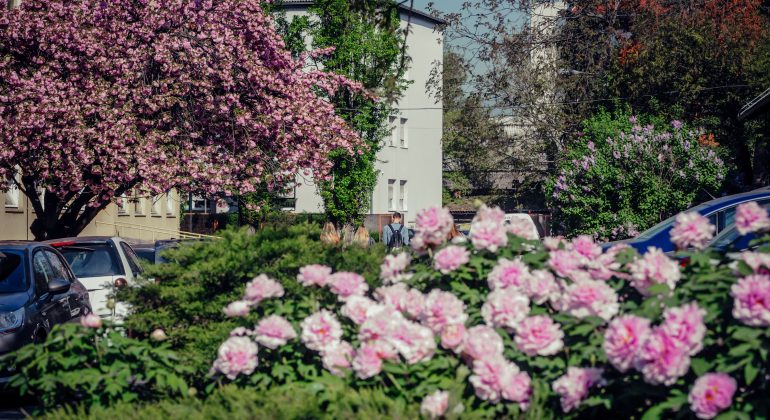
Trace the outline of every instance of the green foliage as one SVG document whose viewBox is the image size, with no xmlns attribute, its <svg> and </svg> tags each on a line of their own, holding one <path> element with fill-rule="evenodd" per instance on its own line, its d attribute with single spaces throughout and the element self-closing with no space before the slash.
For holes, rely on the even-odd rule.
<svg viewBox="0 0 770 420">
<path fill-rule="evenodd" d="M 343 248 L 326 246 L 320 242 L 321 227 L 312 224 L 282 225 L 268 226 L 252 235 L 247 234 L 245 230 L 224 232 L 221 240 L 190 244 L 164 254 L 175 263 L 150 266 L 143 286 L 129 290 L 121 298 L 132 304 L 132 312 L 125 321 L 125 326 L 140 337 L 146 337 L 157 328 L 164 329 L 171 345 L 182 357 L 183 362 L 194 370 L 190 381 L 202 390 L 209 382 L 206 375 L 216 354 L 217 348 L 237 325 L 250 327 L 265 314 L 291 314 L 291 319 L 297 323 L 321 305 L 332 303 L 336 298 L 328 292 L 320 290 L 310 293 L 295 281 L 300 266 L 316 263 L 326 264 L 342 271 L 352 271 L 360 273 L 373 283 L 377 277 L 384 250 L 380 245 L 370 248 L 350 247 L 341 252 Z M 265 301 L 242 322 L 226 318 L 222 311 L 223 307 L 242 296 L 246 282 L 261 272 L 283 283 L 286 293 L 283 299 Z M 316 368 L 311 362 L 309 367 L 302 355 L 304 349 L 299 343 L 276 351 L 275 357 L 283 357 L 290 362 L 290 369 L 280 372 L 271 370 L 273 366 L 261 365 L 251 381 L 267 386 L 274 381 L 281 383 L 294 381 L 317 374 Z"/>
<path fill-rule="evenodd" d="M 588 234 L 604 239 L 614 240 L 632 236 L 720 191 L 726 169 L 719 156 L 721 152 L 708 134 L 684 125 L 677 129 L 662 118 L 643 115 L 636 117 L 626 111 L 613 114 L 602 112 L 585 122 L 582 136 L 572 143 L 558 164 L 559 172 L 548 181 L 547 191 L 550 195 L 550 206 L 556 209 L 555 220 L 567 235 Z"/>
<path fill-rule="evenodd" d="M 44 343 L 31 344 L 0 359 L 0 366 L 15 367 L 16 371 L 9 384 L 23 395 L 27 394 L 35 396 L 44 408 L 49 409 L 65 404 L 80 404 L 86 409 L 109 406 L 119 402 L 127 403 L 146 402 L 188 395 L 188 386 L 183 377 L 191 372 L 182 365 L 177 355 L 164 344 L 157 344 L 125 337 L 122 332 L 110 327 L 95 329 L 83 327 L 78 324 L 63 324 L 54 327 Z"/>
</svg>

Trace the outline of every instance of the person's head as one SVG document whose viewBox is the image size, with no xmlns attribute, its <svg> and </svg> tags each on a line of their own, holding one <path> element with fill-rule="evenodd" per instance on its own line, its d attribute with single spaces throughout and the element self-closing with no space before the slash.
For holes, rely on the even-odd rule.
<svg viewBox="0 0 770 420">
<path fill-rule="evenodd" d="M 323 243 L 332 245 L 340 242 L 340 237 L 335 226 L 331 222 L 327 222 L 324 226 L 323 231 L 320 238 Z"/>
<path fill-rule="evenodd" d="M 402 221 L 402 217 L 401 213 L 397 212 L 394 212 L 391 217 L 393 223 L 401 223 Z"/>
<path fill-rule="evenodd" d="M 356 231 L 353 240 L 353 242 L 361 246 L 368 246 L 370 237 L 368 230 L 364 226 L 360 226 Z"/>
<path fill-rule="evenodd" d="M 447 236 L 448 241 L 449 240 L 451 240 L 454 238 L 462 235 L 462 234 L 458 229 L 456 224 L 453 224 L 451 230 Z"/>
</svg>

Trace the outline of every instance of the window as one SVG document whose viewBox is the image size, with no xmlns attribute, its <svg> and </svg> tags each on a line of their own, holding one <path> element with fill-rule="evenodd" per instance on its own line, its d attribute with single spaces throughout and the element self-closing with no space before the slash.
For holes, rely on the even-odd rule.
<svg viewBox="0 0 770 420">
<path fill-rule="evenodd" d="M 402 180 L 401 182 L 400 180 L 399 201 L 399 208 L 402 212 L 407 210 L 407 182 L 406 180 Z"/>
<path fill-rule="evenodd" d="M 44 251 L 49 261 L 52 268 L 53 279 L 62 279 L 70 281 L 74 280 L 71 279 L 68 271 L 64 264 L 61 260 L 59 256 L 54 253 L 50 251 Z"/>
<path fill-rule="evenodd" d="M 35 284 L 38 294 L 42 294 L 48 292 L 48 283 L 55 278 L 49 262 L 42 251 L 37 251 L 33 257 L 33 271 Z"/>
<path fill-rule="evenodd" d="M 407 127 L 406 129 L 407 122 L 407 118 L 400 118 L 400 121 L 398 133 L 399 146 L 403 148 L 408 148 Z"/>
<path fill-rule="evenodd" d="M 173 194 L 171 190 L 169 190 L 166 194 L 165 199 L 166 197 L 165 203 L 167 216 L 173 216 L 176 214 L 175 209 Z"/>
<path fill-rule="evenodd" d="M 206 203 L 206 199 L 205 198 L 201 196 L 193 195 L 191 199 L 191 210 L 194 211 L 199 212 L 203 212 L 205 213 L 207 209 Z"/>
<path fill-rule="evenodd" d="M 26 290 L 24 253 L 18 251 L 4 250 L 0 259 L 0 293 L 9 293 L 22 292 Z"/>
<path fill-rule="evenodd" d="M 134 205 L 134 215 L 137 216 L 143 216 L 145 213 L 144 204 L 145 206 L 145 199 L 141 196 L 140 195 L 139 191 L 136 191 L 133 199 Z"/>
<path fill-rule="evenodd" d="M 389 127 L 391 131 L 391 134 L 389 140 L 389 146 L 394 147 L 397 143 L 397 138 L 398 134 L 396 124 L 396 117 L 389 117 Z"/>
<path fill-rule="evenodd" d="M 15 209 L 19 208 L 21 200 L 21 196 L 19 188 L 13 180 L 7 180 L 6 184 L 7 190 L 5 193 L 5 207 Z"/>
<path fill-rule="evenodd" d="M 119 215 L 128 215 L 129 213 L 129 205 L 128 201 L 129 201 L 125 194 L 122 194 L 122 195 L 118 197 L 116 205 L 117 205 L 117 211 Z"/>
<path fill-rule="evenodd" d="M 142 271 L 141 265 L 138 257 L 132 248 L 128 244 L 124 242 L 120 242 L 121 247 L 124 253 L 129 265 L 132 272 L 134 276 L 138 276 Z"/>
<path fill-rule="evenodd" d="M 151 198 L 152 202 L 151 209 L 151 214 L 154 216 L 160 216 L 161 214 L 161 196 L 155 196 Z"/>
<path fill-rule="evenodd" d="M 77 278 L 82 278 L 97 277 L 119 275 L 123 275 L 124 271 L 122 265 L 116 252 L 108 243 L 78 243 L 70 247 L 65 246 L 59 250 L 63 255 L 69 264 Z"/>
<path fill-rule="evenodd" d="M 395 180 L 391 179 L 389 180 L 388 181 L 388 207 L 389 211 L 393 211 L 396 209 L 395 206 Z"/>
</svg>

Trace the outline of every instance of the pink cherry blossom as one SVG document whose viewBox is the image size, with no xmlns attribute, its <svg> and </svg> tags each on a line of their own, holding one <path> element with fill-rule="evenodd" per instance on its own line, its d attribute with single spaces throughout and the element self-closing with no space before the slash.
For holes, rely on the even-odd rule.
<svg viewBox="0 0 770 420">
<path fill-rule="evenodd" d="M 733 307 L 732 314 L 734 318 L 747 325 L 761 327 L 770 326 L 770 275 L 752 275 L 741 279 L 731 287 L 731 295 L 733 298 Z"/>
<path fill-rule="evenodd" d="M 717 416 L 721 412 L 729 408 L 732 404 L 732 400 L 737 387 L 736 381 L 730 376 L 724 373 L 707 373 L 697 379 L 694 384 L 688 396 L 688 400 L 691 409 L 699 419 L 711 419 Z"/>
<path fill-rule="evenodd" d="M 497 332 L 491 327 L 484 325 L 479 325 L 471 328 L 467 331 L 465 341 L 463 345 L 463 353 L 472 359 L 479 360 L 502 355 L 504 348 L 503 340 Z"/>
<path fill-rule="evenodd" d="M 327 346 L 340 340 L 342 336 L 342 331 L 340 323 L 332 313 L 323 309 L 304 319 L 301 324 L 301 338 L 304 344 L 311 350 L 321 351 Z"/>
<path fill-rule="evenodd" d="M 415 225 L 416 237 L 419 237 L 421 243 L 427 246 L 438 246 L 446 242 L 448 235 L 452 229 L 454 222 L 452 217 L 448 209 L 439 207 L 429 207 L 418 212 L 415 221 Z"/>
<path fill-rule="evenodd" d="M 244 317 L 248 315 L 250 311 L 250 302 L 239 300 L 231 303 L 223 309 L 223 311 L 227 317 Z"/>
<path fill-rule="evenodd" d="M 649 295 L 649 288 L 654 285 L 659 284 L 666 284 L 670 290 L 674 290 L 681 277 L 681 273 L 677 262 L 665 255 L 661 249 L 653 247 L 649 247 L 648 251 L 642 256 L 636 259 L 628 265 L 631 276 L 631 285 L 643 295 L 645 296 Z"/>
<path fill-rule="evenodd" d="M 671 337 L 660 327 L 656 327 L 651 331 L 639 350 L 634 364 L 636 369 L 642 372 L 645 381 L 654 385 L 661 384 L 669 386 L 688 371 L 690 364 L 690 359 L 687 348 L 683 347 L 678 341 Z"/>
<path fill-rule="evenodd" d="M 518 325 L 528 314 L 530 310 L 529 304 L 529 300 L 524 294 L 513 288 L 495 290 L 488 294 L 487 298 L 481 309 L 481 313 L 487 325 L 497 328 L 506 328 L 510 330 L 515 329 Z"/>
<path fill-rule="evenodd" d="M 340 272 L 332 274 L 330 282 L 330 288 L 331 292 L 337 295 L 339 299 L 343 301 L 352 296 L 363 296 L 369 288 L 369 287 L 362 275 L 350 272 Z"/>
<path fill-rule="evenodd" d="M 102 321 L 100 317 L 95 314 L 91 313 L 81 317 L 80 320 L 80 324 L 85 327 L 97 329 L 102 327 Z"/>
<path fill-rule="evenodd" d="M 470 255 L 469 251 L 463 247 L 454 245 L 450 245 L 437 252 L 434 258 L 434 268 L 444 274 L 447 274 L 457 269 L 469 261 Z"/>
<path fill-rule="evenodd" d="M 664 312 L 661 327 L 668 336 L 677 341 L 692 355 L 696 354 L 703 348 L 703 342 L 706 332 L 706 326 L 704 322 L 706 311 L 698 307 L 697 302 L 693 302 L 679 307 L 671 308 L 667 308 Z"/>
<path fill-rule="evenodd" d="M 617 369 L 621 372 L 626 372 L 632 365 L 642 345 L 646 340 L 651 330 L 650 325 L 651 320 L 633 315 L 623 315 L 612 320 L 604 334 L 604 340 L 603 347 L 608 360 Z"/>
<path fill-rule="evenodd" d="M 494 290 L 511 287 L 517 289 L 523 289 L 526 285 L 527 279 L 530 273 L 527 265 L 520 260 L 509 260 L 504 258 L 500 258 L 495 266 L 488 276 L 487 279 L 490 289 Z"/>
<path fill-rule="evenodd" d="M 760 207 L 758 203 L 752 200 L 751 202 L 739 204 L 737 207 L 735 218 L 735 224 L 738 231 L 741 235 L 745 235 L 749 233 L 757 232 L 770 229 L 770 216 L 767 209 Z"/>
<path fill-rule="evenodd" d="M 674 225 L 670 233 L 672 243 L 674 243 L 678 249 L 683 250 L 691 247 L 697 249 L 702 249 L 706 247 L 713 237 L 716 229 L 709 221 L 707 217 L 703 216 L 696 212 L 681 213 L 676 217 Z"/>
<path fill-rule="evenodd" d="M 608 321 L 618 313 L 619 309 L 618 297 L 614 289 L 605 282 L 597 281 L 587 280 L 571 284 L 566 287 L 559 304 L 561 311 L 578 318 L 584 318 L 590 316 L 596 316 Z"/>
<path fill-rule="evenodd" d="M 235 337 L 229 337 L 225 342 L 220 345 L 217 358 L 213 364 L 213 369 L 223 374 L 232 381 L 240 374 L 250 375 L 254 371 L 257 366 L 258 362 L 257 356 L 258 350 L 257 344 L 247 337 L 237 336 Z"/>
<path fill-rule="evenodd" d="M 387 255 L 380 267 L 380 277 L 385 284 L 398 283 L 410 277 L 409 275 L 404 273 L 410 262 L 411 257 L 406 252 L 402 252 L 396 255 Z"/>
<path fill-rule="evenodd" d="M 440 333 L 445 326 L 455 324 L 464 324 L 467 319 L 464 302 L 451 293 L 435 289 L 427 295 L 425 302 L 425 306 L 420 318 L 421 322 L 426 326 L 430 328 L 436 333 Z"/>
<path fill-rule="evenodd" d="M 356 352 L 352 362 L 352 365 L 357 377 L 361 379 L 366 379 L 375 376 L 381 372 L 383 363 L 383 360 L 378 353 L 377 348 L 364 342 Z"/>
<path fill-rule="evenodd" d="M 563 340 L 564 334 L 560 326 L 549 317 L 544 315 L 538 315 L 526 318 L 519 323 L 514 340 L 517 348 L 528 356 L 550 356 L 560 352 L 564 345 Z"/>
<path fill-rule="evenodd" d="M 488 250 L 496 253 L 498 249 L 505 246 L 508 242 L 507 231 L 505 225 L 501 223 L 497 223 L 493 221 L 476 221 L 471 224 L 470 237 L 471 242 L 476 250 Z"/>
<path fill-rule="evenodd" d="M 448 408 L 449 400 L 449 393 L 446 391 L 435 391 L 435 392 L 423 398 L 420 408 L 420 413 L 424 416 L 430 419 L 437 419 L 444 415 L 444 414 Z"/>
<path fill-rule="evenodd" d="M 342 341 L 336 341 L 325 346 L 321 352 L 323 366 L 334 375 L 339 376 L 343 376 L 346 374 L 347 370 L 351 368 L 354 355 L 354 349 L 348 342 Z"/>
<path fill-rule="evenodd" d="M 451 324 L 444 327 L 441 332 L 441 346 L 456 353 L 461 353 L 466 334 L 466 329 L 464 324 Z"/>
<path fill-rule="evenodd" d="M 257 304 L 263 300 L 268 298 L 281 297 L 284 295 L 284 290 L 281 284 L 274 280 L 263 274 L 262 273 L 247 284 L 245 294 L 245 299 L 253 304 Z"/>
<path fill-rule="evenodd" d="M 282 317 L 277 315 L 271 315 L 259 321 L 255 328 L 254 332 L 256 335 L 255 340 L 261 345 L 268 348 L 273 349 L 286 344 L 290 340 L 296 339 L 297 335 L 294 329 L 289 321 Z"/>
<path fill-rule="evenodd" d="M 553 391 L 560 396 L 561 409 L 566 413 L 578 407 L 583 400 L 587 397 L 591 387 L 604 384 L 604 380 L 602 376 L 604 370 L 595 368 L 587 368 L 569 367 L 567 373 L 556 380 L 552 385 Z"/>
<path fill-rule="evenodd" d="M 298 282 L 305 286 L 326 286 L 330 281 L 332 270 L 331 268 L 323 265 L 315 264 L 301 267 L 297 276 Z"/>
<path fill-rule="evenodd" d="M 561 294 L 561 288 L 552 274 L 546 270 L 533 270 L 526 280 L 526 284 L 524 290 L 525 294 L 536 304 L 541 305 L 548 301 L 555 302 L 559 301 Z"/>
<path fill-rule="evenodd" d="M 354 296 L 349 297 L 341 309 L 341 314 L 352 320 L 355 323 L 359 325 L 365 322 L 367 318 L 367 313 L 375 304 L 375 302 L 368 298 L 363 296 Z"/>
</svg>

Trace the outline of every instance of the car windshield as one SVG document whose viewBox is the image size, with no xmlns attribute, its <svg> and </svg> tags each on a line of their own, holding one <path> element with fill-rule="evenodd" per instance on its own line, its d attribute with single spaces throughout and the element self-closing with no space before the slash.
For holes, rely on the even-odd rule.
<svg viewBox="0 0 770 420">
<path fill-rule="evenodd" d="M 26 290 L 25 272 L 24 263 L 24 256 L 22 252 L 8 250 L 0 251 L 0 293 L 11 293 L 22 292 Z"/>
<path fill-rule="evenodd" d="M 124 274 L 121 264 L 119 263 L 118 256 L 114 249 L 107 243 L 84 243 L 70 246 L 66 246 L 59 249 L 70 265 L 77 278 L 84 278 L 118 275 Z"/>
</svg>

